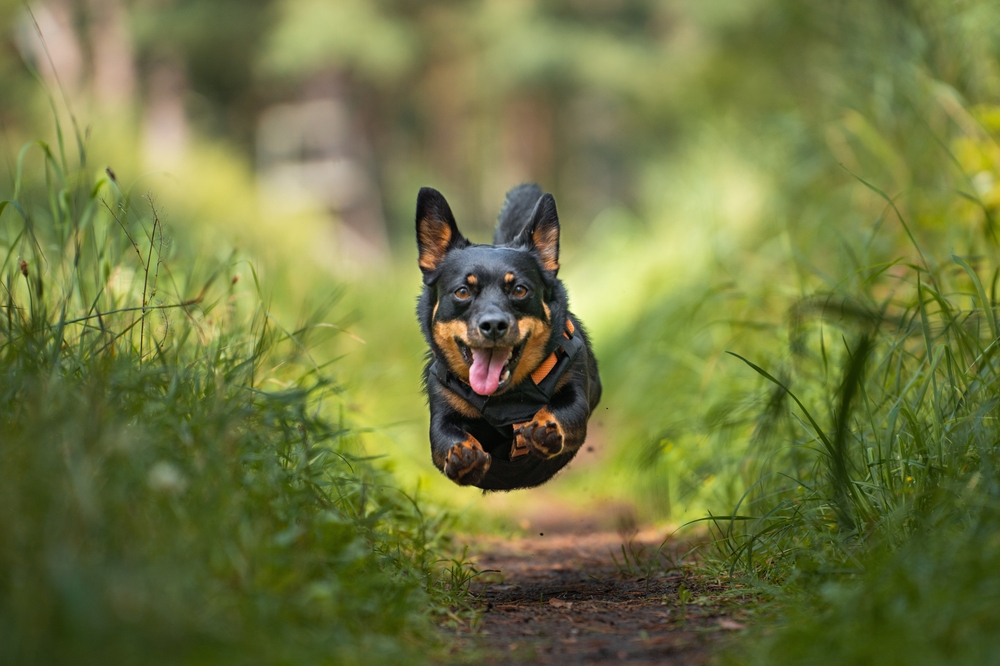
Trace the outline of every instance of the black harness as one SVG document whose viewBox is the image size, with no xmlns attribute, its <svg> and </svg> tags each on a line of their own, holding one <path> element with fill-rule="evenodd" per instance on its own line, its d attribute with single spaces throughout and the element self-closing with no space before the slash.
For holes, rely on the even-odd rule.
<svg viewBox="0 0 1000 666">
<path fill-rule="evenodd" d="M 488 396 L 479 395 L 466 383 L 448 369 L 447 364 L 439 361 L 436 356 L 429 371 L 436 376 L 443 386 L 452 391 L 476 408 L 494 429 L 504 433 L 509 426 L 529 421 L 543 407 L 549 404 L 558 384 L 584 346 L 582 335 L 577 335 L 571 322 L 567 322 L 564 334 L 556 337 L 557 346 L 544 365 L 554 356 L 554 364 L 544 377 L 538 378 L 531 376 L 517 385 L 502 393 Z"/>
</svg>

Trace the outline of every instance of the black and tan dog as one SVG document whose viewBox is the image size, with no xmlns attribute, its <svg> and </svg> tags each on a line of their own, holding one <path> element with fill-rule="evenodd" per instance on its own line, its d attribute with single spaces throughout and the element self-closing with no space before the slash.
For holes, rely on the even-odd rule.
<svg viewBox="0 0 1000 666">
<path fill-rule="evenodd" d="M 431 352 L 423 375 L 430 408 L 430 438 L 433 462 L 454 482 L 494 491 L 536 486 L 548 480 L 572 459 L 586 437 L 587 422 L 602 393 L 597 366 L 581 324 L 568 310 L 566 290 L 557 278 L 560 229 L 554 199 L 534 185 L 522 185 L 509 192 L 500 214 L 493 245 L 472 244 L 461 235 L 445 198 L 434 189 L 422 188 L 417 199 L 416 231 L 424 288 L 418 304 L 418 317 Z"/>
</svg>

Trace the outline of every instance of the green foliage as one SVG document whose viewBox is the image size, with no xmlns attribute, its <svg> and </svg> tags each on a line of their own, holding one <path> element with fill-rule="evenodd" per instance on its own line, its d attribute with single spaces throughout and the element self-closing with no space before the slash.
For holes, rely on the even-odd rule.
<svg viewBox="0 0 1000 666">
<path fill-rule="evenodd" d="M 810 595 L 787 601 L 783 621 L 770 637 L 755 636 L 756 645 L 735 662 L 762 664 L 983 664 L 996 663 L 998 626 L 994 600 L 1000 592 L 998 537 L 997 487 L 979 487 L 980 481 L 972 487 L 951 489 L 954 494 L 964 495 L 962 509 L 952 512 L 942 511 L 938 521 L 928 521 L 900 542 L 889 556 L 870 560 L 870 570 L 853 581 L 828 582 L 812 589 Z M 953 506 L 953 497 L 945 497 L 943 504 Z"/>
<path fill-rule="evenodd" d="M 755 636 L 756 648 L 728 658 L 737 663 L 966 663 L 992 663 L 998 646 L 991 604 L 999 585 L 995 532 L 1000 511 L 1000 437 L 995 416 L 998 404 L 997 281 L 1000 274 L 995 231 L 997 130 L 992 105 L 969 108 L 950 87 L 927 79 L 905 109 L 884 122 L 850 113 L 844 125 L 853 134 L 851 155 L 867 177 L 852 176 L 853 202 L 816 190 L 797 203 L 804 210 L 826 207 L 827 230 L 810 226 L 828 245 L 790 231 L 802 287 L 800 296 L 787 299 L 783 326 L 771 319 L 767 340 L 757 335 L 729 348 L 766 387 L 752 430 L 739 423 L 749 448 L 741 470 L 747 490 L 726 514 L 711 518 L 724 571 L 757 582 L 777 598 L 779 626 Z M 891 132 L 908 124 L 911 133 Z M 934 28 L 920 34 L 932 40 Z"/>
<path fill-rule="evenodd" d="M 768 422 L 756 427 L 758 414 L 778 415 L 784 399 L 777 385 L 767 395 L 754 388 L 757 376 L 724 352 L 730 349 L 764 366 L 781 381 L 794 369 L 797 345 L 811 341 L 797 327 L 812 310 L 791 305 L 833 293 L 838 300 L 866 294 L 883 273 L 882 293 L 899 277 L 897 262 L 920 262 L 909 236 L 917 238 L 931 262 L 945 260 L 950 250 L 976 263 L 996 218 L 995 124 L 990 117 L 998 77 L 995 34 L 999 16 L 991 3 L 775 2 L 748 3 L 728 17 L 686 2 L 680 12 L 713 42 L 692 95 L 702 95 L 703 112 L 680 111 L 686 132 L 673 153 L 649 151 L 637 224 L 625 225 L 617 214 L 606 231 L 601 216 L 590 231 L 595 246 L 584 249 L 587 271 L 603 273 L 599 317 L 591 315 L 611 411 L 618 414 L 618 468 L 632 470 L 630 483 L 643 505 L 684 521 L 712 506 L 731 508 L 754 481 L 764 453 L 751 445 L 767 433 Z M 853 173 L 889 193 L 906 219 L 906 230 L 882 196 L 859 182 Z M 603 308 L 604 302 L 630 303 L 629 308 Z M 617 246 L 609 244 L 630 234 L 639 238 Z M 878 313 L 883 293 L 866 305 Z M 809 374 L 819 384 L 832 376 Z M 799 376 L 796 391 L 807 393 Z"/>
<path fill-rule="evenodd" d="M 714 519 L 727 570 L 765 583 L 789 605 L 787 616 L 794 619 L 764 641 L 748 660 L 753 663 L 988 663 L 998 647 L 993 600 L 1000 582 L 996 532 L 1000 510 L 1000 434 L 995 416 L 998 404 L 995 317 L 995 269 L 989 296 L 977 272 L 964 260 L 954 256 L 954 265 L 912 265 L 894 279 L 875 278 L 868 294 L 833 295 L 801 304 L 798 310 L 819 315 L 800 324 L 795 363 L 781 382 L 758 366 L 749 364 L 779 389 L 772 409 L 757 425 L 755 459 L 762 460 L 757 481 L 731 515 Z"/>
<path fill-rule="evenodd" d="M 333 3 L 316 0 L 287 0 L 281 4 L 281 19 L 273 33 L 264 58 L 265 70 L 276 75 L 303 75 L 319 71 L 335 62 L 359 72 L 362 76 L 380 82 L 386 79 L 396 79 L 409 68 L 414 59 L 414 36 L 400 17 L 388 16 L 379 11 L 377 3 L 349 0 Z"/>
<path fill-rule="evenodd" d="M 463 561 L 441 564 L 443 518 L 428 517 L 373 461 L 360 455 L 348 426 L 338 414 L 337 386 L 314 358 L 317 335 L 334 330 L 316 316 L 287 331 L 260 302 L 258 280 L 237 282 L 236 257 L 219 263 L 190 254 L 169 236 L 151 199 L 140 206 L 110 171 L 94 179 L 39 141 L 20 153 L 13 196 L 0 204 L 3 300 L 0 330 L 0 658 L 11 663 L 326 663 L 411 663 L 422 659 L 418 648 L 429 644 L 431 614 L 464 607 L 470 569 Z M 41 154 L 45 181 L 29 177 L 33 154 Z"/>
</svg>

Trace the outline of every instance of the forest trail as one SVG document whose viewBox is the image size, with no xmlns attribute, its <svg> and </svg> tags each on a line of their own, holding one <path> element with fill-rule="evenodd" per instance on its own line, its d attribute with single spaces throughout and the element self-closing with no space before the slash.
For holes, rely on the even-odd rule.
<svg viewBox="0 0 1000 666">
<path fill-rule="evenodd" d="M 487 536 L 467 539 L 478 569 L 498 572 L 483 574 L 473 587 L 483 611 L 476 631 L 462 636 L 456 648 L 474 656 L 475 664 L 705 664 L 726 636 L 745 627 L 745 618 L 738 590 L 723 580 L 707 578 L 680 564 L 691 543 L 673 539 L 660 548 L 664 535 L 652 532 L 629 535 L 612 531 L 580 530 L 578 525 L 563 533 L 552 523 L 526 537 L 508 538 Z M 660 566 L 648 566 L 655 559 Z"/>
</svg>

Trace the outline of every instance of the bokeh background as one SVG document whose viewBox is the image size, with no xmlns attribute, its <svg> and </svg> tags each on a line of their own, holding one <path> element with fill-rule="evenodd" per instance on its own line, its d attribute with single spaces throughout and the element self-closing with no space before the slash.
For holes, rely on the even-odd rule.
<svg viewBox="0 0 1000 666">
<path fill-rule="evenodd" d="M 726 350 L 779 367 L 794 355 L 794 303 L 814 293 L 868 280 L 863 269 L 914 254 L 905 231 L 874 187 L 896 199 L 924 247 L 934 256 L 976 254 L 1000 197 L 996 133 L 1000 127 L 1000 11 L 988 0 L 897 0 L 164 0 L 1 0 L 0 10 L 0 181 L 12 182 L 22 144 L 39 137 L 54 145 L 59 118 L 66 150 L 73 150 L 72 126 L 86 139 L 93 172 L 109 167 L 132 192 L 153 192 L 175 242 L 221 258 L 237 249 L 253 260 L 273 311 L 291 319 L 319 303 L 334 303 L 328 322 L 344 331 L 324 353 L 345 391 L 344 411 L 363 434 L 365 449 L 392 464 L 401 485 L 466 516 L 466 524 L 520 531 L 552 519 L 675 523 L 732 507 L 757 477 L 751 442 L 769 397 L 764 380 Z M 573 307 L 593 333 L 606 391 L 587 446 L 571 469 L 538 492 L 490 496 L 452 486 L 430 464 L 419 375 L 425 349 L 412 313 L 420 284 L 413 234 L 414 200 L 419 186 L 434 186 L 447 196 L 466 235 L 486 243 L 506 189 L 533 180 L 556 196 L 562 224 L 563 272 Z"/>
</svg>

